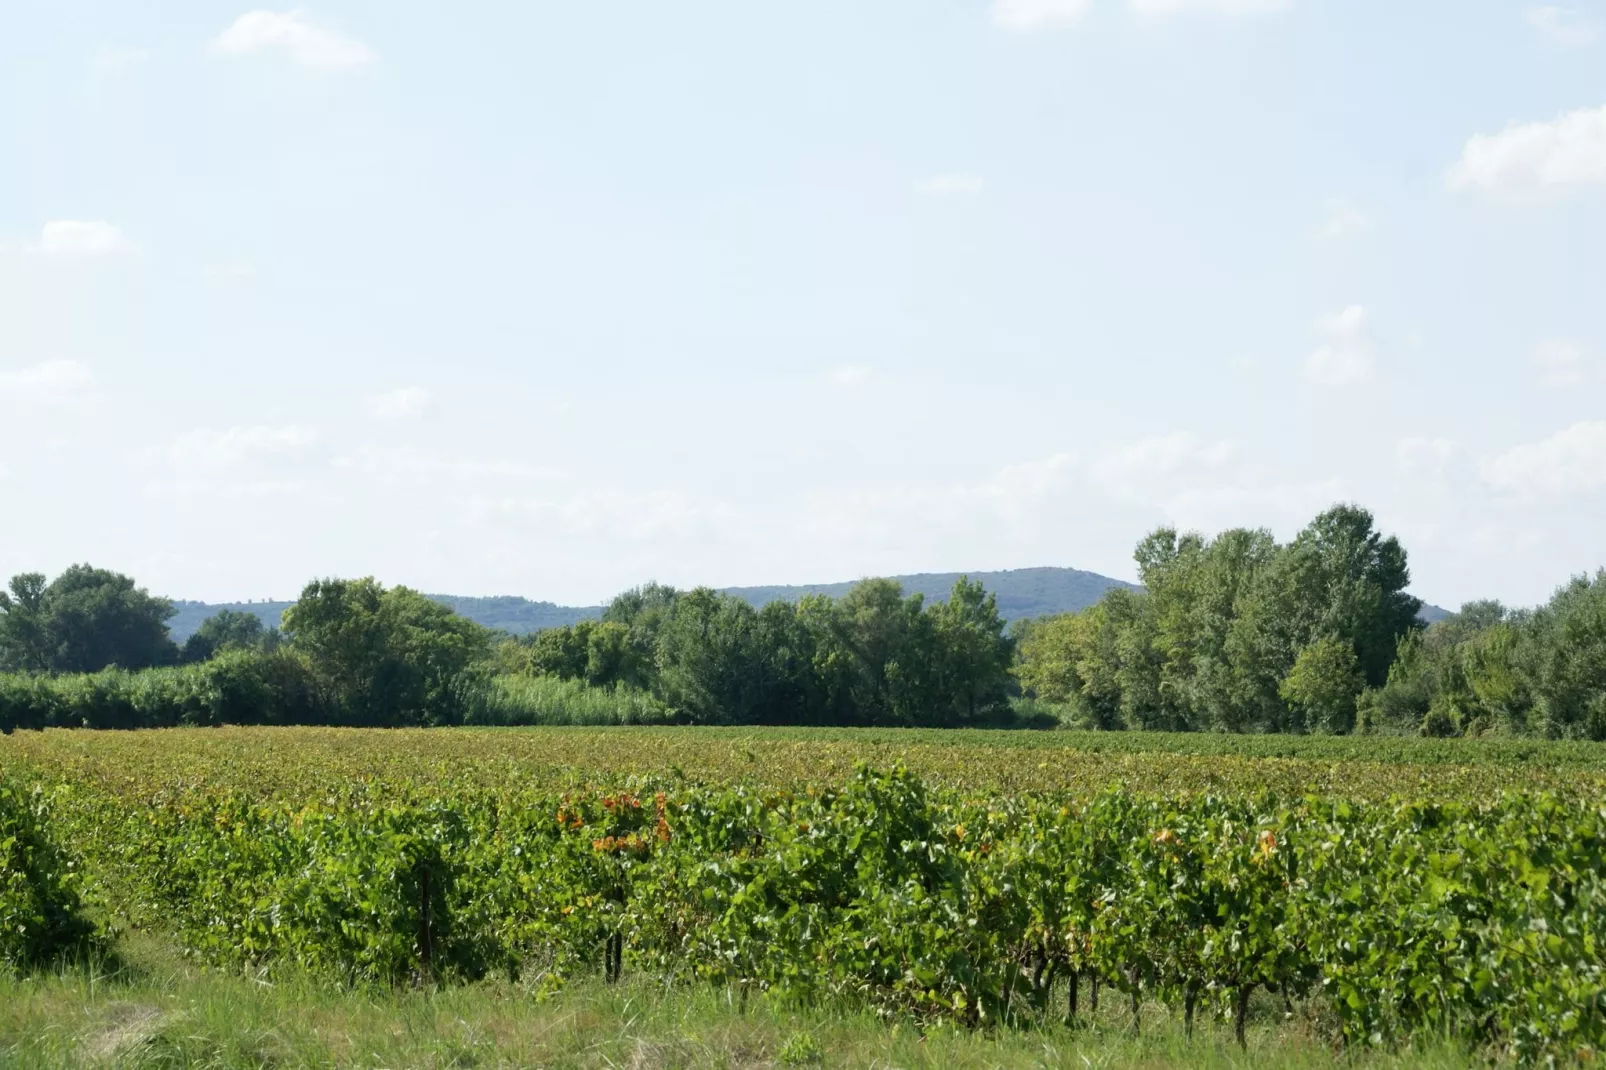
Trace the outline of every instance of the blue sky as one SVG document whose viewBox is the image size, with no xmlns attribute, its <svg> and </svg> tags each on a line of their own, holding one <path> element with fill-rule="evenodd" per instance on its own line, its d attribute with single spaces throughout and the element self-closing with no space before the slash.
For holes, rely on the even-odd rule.
<svg viewBox="0 0 1606 1070">
<path fill-rule="evenodd" d="M 1360 501 L 1409 547 L 1418 594 L 1444 605 L 1483 595 L 1532 604 L 1571 574 L 1606 565 L 1606 4 L 1237 0 L 825 0 L 805 5 L 348 2 L 260 10 L 209 0 L 21 0 L 0 39 L 0 574 L 89 561 L 130 572 L 159 593 L 192 598 L 290 597 L 311 576 L 368 574 L 430 590 L 591 603 L 648 577 L 687 586 L 822 581 L 897 572 L 1069 565 L 1130 578 L 1132 545 L 1151 527 L 1267 526 L 1284 538 L 1334 500 Z"/>
</svg>

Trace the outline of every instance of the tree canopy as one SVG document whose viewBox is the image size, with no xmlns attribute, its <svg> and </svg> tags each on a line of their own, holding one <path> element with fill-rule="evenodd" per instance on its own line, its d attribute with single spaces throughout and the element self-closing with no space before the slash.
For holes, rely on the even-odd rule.
<svg viewBox="0 0 1606 1070">
<path fill-rule="evenodd" d="M 83 564 L 71 566 L 49 584 L 42 573 L 25 573 L 12 577 L 7 591 L 0 591 L 0 668 L 37 672 L 95 672 L 112 665 L 133 669 L 173 663 L 179 652 L 168 636 L 165 622 L 174 612 L 169 600 L 152 596 L 125 575 Z"/>
</svg>

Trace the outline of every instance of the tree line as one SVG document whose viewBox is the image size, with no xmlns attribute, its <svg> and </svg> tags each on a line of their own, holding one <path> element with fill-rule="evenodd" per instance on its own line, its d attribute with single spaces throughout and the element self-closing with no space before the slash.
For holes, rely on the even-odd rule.
<svg viewBox="0 0 1606 1070">
<path fill-rule="evenodd" d="M 448 724 L 550 721 L 552 696 L 577 695 L 684 723 L 942 726 L 1056 724 L 1098 729 L 1291 733 L 1499 734 L 1606 739 L 1606 571 L 1572 580 L 1545 606 L 1523 611 L 1479 601 L 1429 628 L 1419 619 L 1405 549 L 1360 507 L 1343 505 L 1325 511 L 1285 545 L 1265 530 L 1234 529 L 1209 537 L 1162 528 L 1143 538 L 1135 552 L 1142 588 L 1111 590 L 1090 609 L 1005 626 L 991 593 L 961 577 L 946 600 L 927 601 L 887 579 L 864 580 L 841 598 L 818 595 L 756 608 L 733 595 L 648 584 L 616 596 L 600 618 L 516 638 L 493 632 L 406 587 L 386 588 L 372 579 L 313 581 L 272 630 L 246 613 L 219 612 L 179 647 L 166 633 L 173 606 L 117 573 L 77 564 L 52 581 L 37 573 L 19 574 L 0 597 L 0 717 L 0 725 L 226 723 Z"/>
<path fill-rule="evenodd" d="M 1160 528 L 1140 542 L 1135 553 L 1143 590 L 1113 590 L 1087 611 L 1031 621 L 1023 630 L 1017 676 L 1026 693 L 1061 707 L 1070 723 L 1087 728 L 1319 733 L 1386 732 L 1444 736 L 1490 734 L 1606 739 L 1606 570 L 1570 581 L 1544 607 L 1516 612 L 1490 601 L 1471 602 L 1447 619 L 1426 627 L 1417 616 L 1422 604 L 1408 593 L 1408 556 L 1396 539 L 1379 534 L 1368 511 L 1343 505 L 1322 513 L 1286 545 L 1264 530 L 1233 529 L 1211 538 Z"/>
<path fill-rule="evenodd" d="M 82 565 L 48 583 L 38 573 L 16 576 L 0 601 L 0 698 L 0 727 L 66 725 L 129 727 L 190 723 L 321 723 L 367 725 L 517 723 L 550 718 L 549 711 L 518 708 L 530 690 L 509 685 L 521 680 L 554 679 L 610 695 L 619 710 L 653 710 L 665 720 L 703 724 L 969 725 L 1010 723 L 1014 644 L 991 596 L 980 584 L 961 579 L 946 602 L 927 603 L 888 580 L 866 581 L 841 600 L 820 596 L 754 609 L 743 600 L 700 587 L 686 592 L 653 583 L 615 597 L 602 620 L 516 638 L 498 635 L 407 587 L 386 588 L 371 578 L 315 580 L 284 614 L 281 629 L 265 629 L 254 615 L 226 611 L 208 619 L 181 649 L 168 638 L 164 622 L 173 607 L 124 576 Z"/>
</svg>

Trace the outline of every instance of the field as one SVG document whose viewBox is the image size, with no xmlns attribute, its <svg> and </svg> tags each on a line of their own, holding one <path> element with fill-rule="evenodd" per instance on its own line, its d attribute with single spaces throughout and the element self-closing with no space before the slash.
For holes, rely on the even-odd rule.
<svg viewBox="0 0 1606 1070">
<path fill-rule="evenodd" d="M 1590 1061 L 1606 1037 L 1606 747 L 1588 743 L 1193 735 L 655 728 L 374 730 L 256 729 L 17 733 L 1 739 L 0 841 L 12 847 L 11 913 L 31 935 L 10 950 L 23 972 L 0 983 L 0 1063 L 69 1066 L 89 1046 L 128 1027 L 130 1050 L 166 1065 L 762 1065 L 824 1058 L 828 1065 L 1300 1065 Z M 42 908 L 47 899 L 96 924 L 93 935 Z M 47 914 L 64 934 L 53 946 L 42 932 Z"/>
</svg>

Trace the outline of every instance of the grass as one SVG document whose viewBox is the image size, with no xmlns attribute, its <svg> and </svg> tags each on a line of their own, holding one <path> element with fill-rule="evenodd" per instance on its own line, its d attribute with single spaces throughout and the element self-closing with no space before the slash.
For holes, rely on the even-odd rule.
<svg viewBox="0 0 1606 1070">
<path fill-rule="evenodd" d="M 135 939 L 117 968 L 80 966 L 24 977 L 0 975 L 0 1068 L 114 1066 L 123 1068 L 406 1067 L 701 1068 L 756 1068 L 793 1066 L 905 1068 L 1225 1068 L 1273 1066 L 1301 1070 L 1471 1067 L 1480 1060 L 1452 1049 L 1419 1049 L 1390 1053 L 1339 1053 L 1323 1040 L 1317 1027 L 1267 1001 L 1253 1011 L 1246 1052 L 1238 1049 L 1226 1024 L 1203 1020 L 1191 1041 L 1160 1007 L 1147 1008 L 1142 1032 L 1133 1036 L 1128 1011 L 1115 999 L 1105 999 L 1102 1016 L 1074 1031 L 1056 1022 L 971 1032 L 946 1028 L 924 1031 L 913 1021 L 884 1022 L 861 1010 L 787 1007 L 756 998 L 745 1007 L 732 993 L 707 987 L 669 989 L 640 980 L 613 985 L 586 981 L 545 1000 L 505 981 L 441 990 L 344 990 L 294 975 L 267 979 L 202 970 L 160 943 Z"/>
<path fill-rule="evenodd" d="M 515 725 L 592 726 L 663 724 L 672 720 L 669 711 L 648 692 L 619 685 L 611 687 L 597 687 L 578 680 L 564 680 L 548 676 L 505 675 L 494 677 L 489 683 L 481 708 L 474 712 L 472 723 L 484 725 Z"/>
</svg>

